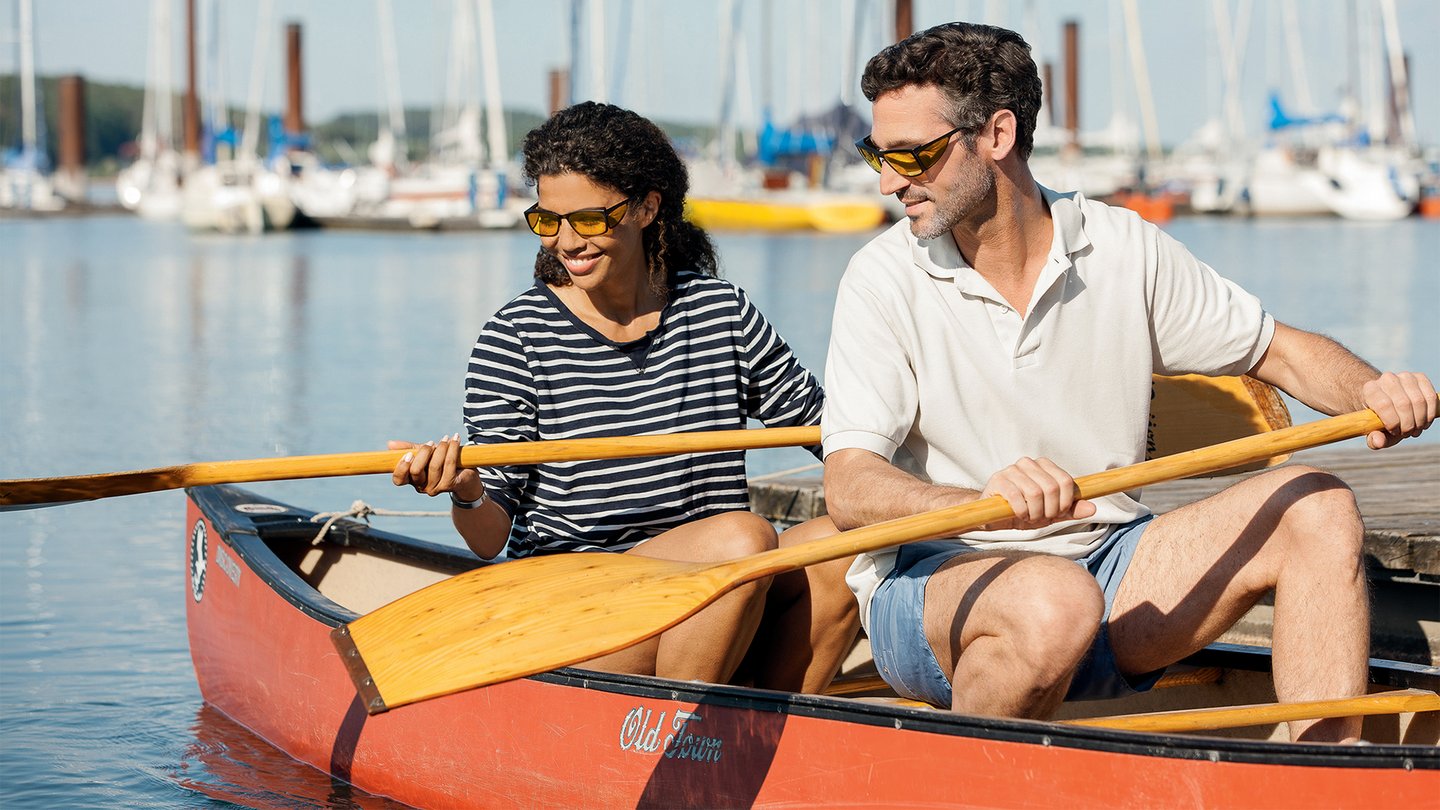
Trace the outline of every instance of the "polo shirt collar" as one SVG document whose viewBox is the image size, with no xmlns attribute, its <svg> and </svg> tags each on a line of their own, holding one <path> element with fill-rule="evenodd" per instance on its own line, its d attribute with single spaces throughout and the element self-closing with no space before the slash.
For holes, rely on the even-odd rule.
<svg viewBox="0 0 1440 810">
<path fill-rule="evenodd" d="M 1092 243 L 1084 231 L 1084 217 L 1079 206 L 1081 199 L 1079 192 L 1057 192 L 1039 185 L 1043 197 L 1051 212 L 1054 230 L 1050 256 L 1037 284 L 1037 291 L 1043 291 L 1051 285 L 1057 276 L 1074 266 L 1073 257 Z M 913 260 L 916 266 L 936 279 L 954 279 L 962 292 L 979 293 L 993 290 L 970 267 L 961 254 L 952 236 L 947 233 L 935 239 L 927 240 L 909 239 Z"/>
</svg>

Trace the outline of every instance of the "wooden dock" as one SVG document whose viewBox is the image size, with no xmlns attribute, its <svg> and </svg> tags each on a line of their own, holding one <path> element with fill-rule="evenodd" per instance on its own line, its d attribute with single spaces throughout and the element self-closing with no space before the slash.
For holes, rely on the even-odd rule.
<svg viewBox="0 0 1440 810">
<path fill-rule="evenodd" d="M 1376 453 L 1362 447 L 1312 450 L 1297 454 L 1289 463 L 1303 463 L 1334 472 L 1353 488 L 1365 522 L 1367 569 L 1372 589 L 1372 656 L 1440 666 L 1440 443 L 1412 443 Z M 781 524 L 796 523 L 825 513 L 825 503 L 818 469 L 814 473 L 751 483 L 752 508 Z M 1141 499 L 1160 514 L 1208 496 L 1247 476 L 1178 480 L 1146 489 Z M 1236 643 L 1269 644 L 1271 607 L 1268 599 L 1257 606 L 1222 639 Z"/>
</svg>

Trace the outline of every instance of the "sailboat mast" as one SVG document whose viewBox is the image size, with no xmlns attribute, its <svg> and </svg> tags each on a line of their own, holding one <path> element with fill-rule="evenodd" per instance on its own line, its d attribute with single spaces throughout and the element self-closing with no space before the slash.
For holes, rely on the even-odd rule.
<svg viewBox="0 0 1440 810">
<path fill-rule="evenodd" d="M 603 0 L 589 0 L 587 4 L 587 16 L 589 36 L 588 51 L 590 66 L 590 74 L 588 78 L 590 90 L 590 99 L 599 102 L 607 102 L 606 92 L 605 37 L 606 19 Z"/>
<path fill-rule="evenodd" d="M 492 0 L 476 0 L 480 39 L 479 46 L 485 90 L 486 118 L 489 159 L 493 168 L 508 164 L 509 152 L 499 76 L 499 65 Z"/>
<path fill-rule="evenodd" d="M 268 44 L 268 35 L 272 22 L 273 0 L 261 0 L 259 15 L 252 56 L 249 96 L 247 101 L 246 116 L 240 151 L 239 159 L 250 162 L 258 153 L 260 107 L 263 100 L 264 76 L 264 62 Z"/>
<path fill-rule="evenodd" d="M 721 7 L 721 74 L 722 80 L 721 105 L 718 125 L 717 160 L 723 171 L 728 174 L 734 162 L 736 139 L 734 115 L 735 97 L 736 47 L 737 30 L 740 24 L 740 5 L 734 0 L 725 0 Z"/>
<path fill-rule="evenodd" d="M 380 41 L 390 133 L 401 145 L 400 156 L 403 163 L 406 126 L 400 93 L 397 51 L 395 39 L 395 28 L 390 0 L 377 0 L 377 16 L 380 28 Z"/>
<path fill-rule="evenodd" d="M 25 155 L 34 155 L 38 147 L 38 129 L 37 118 L 43 113 L 37 109 L 37 99 L 33 31 L 33 13 L 32 0 L 19 0 L 19 40 L 21 95 L 22 148 Z"/>
<path fill-rule="evenodd" d="M 1124 0 L 1125 25 L 1137 95 L 1141 110 L 1141 115 L 1149 159 L 1158 162 L 1163 156 L 1161 148 L 1158 124 L 1148 72 L 1148 65 L 1144 52 L 1140 19 L 1136 0 Z"/>
<path fill-rule="evenodd" d="M 1390 72 L 1390 87 L 1403 146 L 1413 146 L 1417 139 L 1415 119 L 1410 103 L 1410 91 L 1408 85 L 1408 71 L 1398 23 L 1395 0 L 1380 0 L 1380 10 L 1384 27 L 1385 40 Z"/>
</svg>

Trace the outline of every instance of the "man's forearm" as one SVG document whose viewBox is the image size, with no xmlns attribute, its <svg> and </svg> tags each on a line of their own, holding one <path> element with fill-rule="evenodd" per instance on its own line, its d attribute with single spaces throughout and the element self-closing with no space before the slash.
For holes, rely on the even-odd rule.
<svg viewBox="0 0 1440 810">
<path fill-rule="evenodd" d="M 1277 322 L 1271 346 L 1250 374 L 1255 378 L 1274 385 L 1317 411 L 1333 415 L 1351 412 L 1366 407 L 1362 391 L 1365 383 L 1378 377 L 1379 371 L 1337 342 L 1324 336 L 1292 328 Z"/>
<path fill-rule="evenodd" d="M 826 458 L 824 481 L 828 513 L 839 529 L 846 530 L 973 501 L 980 496 L 975 490 L 926 483 L 900 470 L 875 454 L 864 450 L 852 449 L 835 452 Z"/>
</svg>

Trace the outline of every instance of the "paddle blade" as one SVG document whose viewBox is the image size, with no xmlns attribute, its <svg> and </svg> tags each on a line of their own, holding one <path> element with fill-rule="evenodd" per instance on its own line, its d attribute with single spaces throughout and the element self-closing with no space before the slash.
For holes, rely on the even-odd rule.
<svg viewBox="0 0 1440 810">
<path fill-rule="evenodd" d="M 601 656 L 665 631 L 739 583 L 728 577 L 708 575 L 709 566 L 608 553 L 573 553 L 528 558 L 473 570 L 415 592 L 333 631 L 332 637 L 369 713 L 374 714 L 413 702 L 549 670 Z"/>
</svg>

